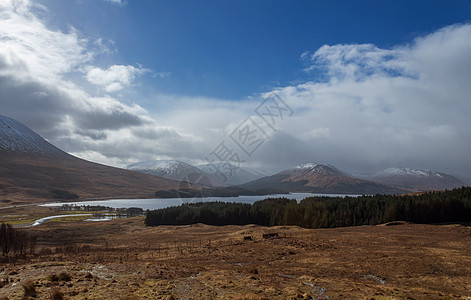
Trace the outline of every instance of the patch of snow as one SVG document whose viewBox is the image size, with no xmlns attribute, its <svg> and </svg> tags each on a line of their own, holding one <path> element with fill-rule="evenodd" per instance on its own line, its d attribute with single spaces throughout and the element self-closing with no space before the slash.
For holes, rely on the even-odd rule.
<svg viewBox="0 0 471 300">
<path fill-rule="evenodd" d="M 63 154 L 63 152 L 49 143 L 36 133 L 21 123 L 13 119 L 0 115 L 0 149 L 9 152 L 38 153 L 36 154 L 52 155 Z"/>
<path fill-rule="evenodd" d="M 441 174 L 435 171 L 427 170 L 422 170 L 407 168 L 388 168 L 377 173 L 373 176 L 381 177 L 396 176 L 404 176 L 425 177 L 439 177 L 439 178 L 443 177 Z"/>
<path fill-rule="evenodd" d="M 295 168 L 288 169 L 287 172 L 305 172 L 321 174 L 326 174 L 324 175 L 333 174 L 337 174 L 341 173 L 340 171 L 333 166 L 325 164 L 309 163 L 305 163 L 307 164 L 303 164 L 293 167 Z"/>
<path fill-rule="evenodd" d="M 203 173 L 203 171 L 193 166 L 183 162 L 176 160 L 155 160 L 151 161 L 147 161 L 135 163 L 128 166 L 127 169 L 137 171 L 145 171 L 149 172 L 152 171 L 167 175 L 172 175 L 176 176 L 188 173 L 197 173 L 195 174 Z"/>
</svg>

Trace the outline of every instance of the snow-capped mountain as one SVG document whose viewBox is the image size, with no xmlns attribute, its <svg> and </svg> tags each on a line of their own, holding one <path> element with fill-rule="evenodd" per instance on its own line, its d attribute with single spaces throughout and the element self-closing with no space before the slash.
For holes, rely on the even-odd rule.
<svg viewBox="0 0 471 300">
<path fill-rule="evenodd" d="M 298 174 L 313 174 L 334 175 L 342 175 L 342 172 L 338 170 L 338 169 L 331 165 L 325 164 L 311 163 L 307 163 L 305 164 L 301 164 L 289 169 L 280 172 L 280 174 L 291 174 L 289 175 Z"/>
<path fill-rule="evenodd" d="M 198 168 L 183 162 L 176 160 L 153 160 L 151 161 L 145 161 L 132 164 L 127 167 L 127 169 L 132 170 L 144 171 L 149 172 L 159 173 L 158 177 L 163 175 L 170 176 L 177 178 L 189 172 L 197 172 L 195 173 L 202 172 Z"/>
<path fill-rule="evenodd" d="M 11 118 L 0 115 L 0 151 L 13 152 L 19 153 L 18 152 L 50 156 L 59 155 L 65 155 L 65 153 L 49 143 L 36 133 L 21 123 Z"/>
<path fill-rule="evenodd" d="M 396 194 L 404 192 L 404 190 L 392 187 L 379 183 L 367 180 L 349 177 L 344 174 L 333 166 L 325 164 L 311 163 L 307 163 L 290 168 L 271 176 L 264 177 L 254 181 L 239 186 L 248 189 L 254 188 L 269 189 L 276 189 L 285 192 L 309 192 L 318 193 L 351 194 L 374 194 L 378 193 L 391 194 Z"/>
<path fill-rule="evenodd" d="M 393 167 L 373 173 L 365 174 L 355 174 L 354 177 L 370 180 L 415 192 L 419 192 L 431 190 L 438 190 L 451 189 L 467 185 L 457 178 L 451 175 L 431 170 L 423 170 L 408 168 L 401 168 Z"/>
<path fill-rule="evenodd" d="M 227 163 L 216 163 L 214 164 L 210 164 L 198 165 L 197 167 L 204 171 L 212 180 L 214 185 L 226 186 L 229 185 L 239 185 L 251 181 L 258 179 L 267 175 L 261 171 L 249 171 L 244 168 L 241 168 L 231 164 Z"/>
<path fill-rule="evenodd" d="M 212 181 L 204 171 L 198 168 L 187 163 L 176 160 L 155 160 L 151 161 L 147 161 L 135 163 L 127 166 L 127 169 L 130 170 L 174 180 L 184 182 L 188 182 L 197 184 L 202 185 L 211 186 L 213 185 Z"/>
</svg>

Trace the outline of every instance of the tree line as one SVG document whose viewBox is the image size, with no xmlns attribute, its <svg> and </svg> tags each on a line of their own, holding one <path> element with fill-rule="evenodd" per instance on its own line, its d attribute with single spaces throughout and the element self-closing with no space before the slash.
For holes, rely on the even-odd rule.
<svg viewBox="0 0 471 300">
<path fill-rule="evenodd" d="M 455 190 L 440 192 L 431 192 L 415 195 L 377 195 L 354 197 L 311 197 L 303 199 L 299 203 L 295 200 L 285 198 L 267 199 L 250 204 L 215 202 L 184 204 L 180 206 L 150 211 L 146 213 L 145 224 L 149 226 L 166 225 L 185 225 L 197 223 L 204 223 L 210 225 L 236 225 L 255 224 L 268 226 L 289 225 L 295 225 L 306 228 L 329 228 L 347 226 L 374 225 L 399 220 L 420 223 L 471 222 L 471 187 L 463 187 Z"/>
<path fill-rule="evenodd" d="M 25 255 L 29 247 L 30 253 L 34 253 L 36 244 L 36 236 L 29 236 L 25 230 L 21 229 L 15 228 L 10 224 L 1 223 L 0 228 L 0 248 L 4 257 L 12 253 L 18 255 Z"/>
</svg>

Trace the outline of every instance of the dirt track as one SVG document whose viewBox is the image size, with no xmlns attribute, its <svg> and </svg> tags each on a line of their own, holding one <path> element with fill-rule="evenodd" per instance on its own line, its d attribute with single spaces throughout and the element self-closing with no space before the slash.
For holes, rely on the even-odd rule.
<svg viewBox="0 0 471 300">
<path fill-rule="evenodd" d="M 56 252 L 56 247 L 62 248 L 63 252 L 20 260 L 15 264 L 3 264 L 1 274 L 9 274 L 11 282 L 0 290 L 0 294 L 19 300 L 22 294 L 21 282 L 29 278 L 35 281 L 38 299 L 47 299 L 49 291 L 56 285 L 68 299 L 289 299 L 448 299 L 452 298 L 471 299 L 471 228 L 460 225 L 423 225 L 407 224 L 392 226 L 368 226 L 345 228 L 310 230 L 293 227 L 228 226 L 218 227 L 204 225 L 145 227 L 141 218 L 95 223 L 80 222 L 72 223 L 50 223 L 35 228 L 42 247 Z M 45 277 L 65 271 L 73 278 L 71 282 L 53 282 Z M 262 233 L 279 232 L 280 238 L 262 239 Z M 243 240 L 243 236 L 253 236 L 256 240 Z M 70 244 L 66 251 L 64 244 Z M 88 272 L 92 277 L 86 279 Z"/>
</svg>

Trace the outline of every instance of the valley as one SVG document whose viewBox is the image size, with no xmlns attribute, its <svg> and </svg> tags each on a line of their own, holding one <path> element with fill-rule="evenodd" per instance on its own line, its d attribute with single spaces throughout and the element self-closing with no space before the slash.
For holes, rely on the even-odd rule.
<svg viewBox="0 0 471 300">
<path fill-rule="evenodd" d="M 258 170 L 249 171 L 229 164 L 211 165 L 203 165 L 199 168 L 180 161 L 172 160 L 151 161 L 132 164 L 127 170 L 94 163 L 73 156 L 55 147 L 29 128 L 17 121 L 0 115 L 0 207 L 58 201 L 124 198 L 188 198 L 207 196 L 261 195 L 296 192 L 340 194 L 398 194 L 448 189 L 464 186 L 463 182 L 450 175 L 433 171 L 394 168 L 368 175 L 352 175 L 327 164 L 307 163 L 270 175 Z M 225 174 L 214 170 L 226 170 Z"/>
<path fill-rule="evenodd" d="M 284 194 L 291 192 L 351 194 L 400 194 L 432 189 L 434 185 L 444 187 L 443 177 L 451 188 L 462 184 L 444 174 L 415 171 L 386 172 L 377 182 L 363 176 L 352 176 L 330 165 L 313 163 L 302 164 L 269 176 L 259 174 L 244 183 L 251 175 L 241 169 L 237 178 L 240 184 L 232 186 L 214 186 L 207 166 L 204 171 L 178 161 L 154 161 L 148 169 L 126 170 L 97 164 L 74 157 L 53 146 L 29 129 L 13 120 L 1 116 L 6 126 L 0 126 L 0 223 L 11 223 L 14 236 L 27 238 L 0 257 L 0 295 L 6 299 L 110 299 L 356 299 L 443 299 L 471 297 L 471 254 L 468 246 L 471 241 L 470 226 L 465 222 L 428 225 L 403 222 L 398 216 L 422 218 L 427 222 L 434 219 L 417 213 L 412 203 L 418 207 L 429 200 L 413 202 L 402 212 L 400 195 L 386 211 L 387 195 L 373 206 L 369 196 L 354 198 L 313 199 L 297 207 L 294 202 L 282 210 L 273 205 L 273 213 L 278 223 L 287 225 L 269 227 L 247 223 L 235 225 L 242 220 L 234 220 L 224 226 L 213 226 L 195 222 L 185 225 L 145 226 L 146 217 L 133 217 L 102 222 L 84 222 L 91 217 L 88 211 L 55 211 L 48 207 L 36 206 L 41 203 L 80 201 L 121 198 L 131 199 L 144 198 L 205 195 L 222 196 Z M 461 207 L 468 208 L 465 198 L 451 203 L 439 198 L 437 204 L 446 208 Z M 460 214 L 434 206 L 433 217 L 464 217 Z M 359 210 L 344 211 L 346 205 L 355 205 L 358 201 L 371 204 Z M 50 219 L 38 226 L 30 227 L 37 219 L 58 215 L 65 217 Z M 323 227 L 353 225 L 360 226 L 318 229 L 309 229 L 293 226 L 299 224 L 304 227 Z M 304 213 L 316 207 L 323 217 L 315 218 Z M 228 204 L 224 223 L 236 216 Z M 405 172 L 411 185 L 404 186 L 402 177 Z M 395 221 L 384 224 L 374 223 L 392 217 Z M 181 205 L 182 198 L 164 199 Z M 266 206 L 254 214 L 270 211 L 271 205 Z M 195 217 L 204 215 L 205 210 L 195 211 Z M 191 215 L 183 213 L 179 221 Z M 439 180 L 429 184 L 432 177 Z M 396 182 L 391 185 L 391 175 Z"/>
</svg>

